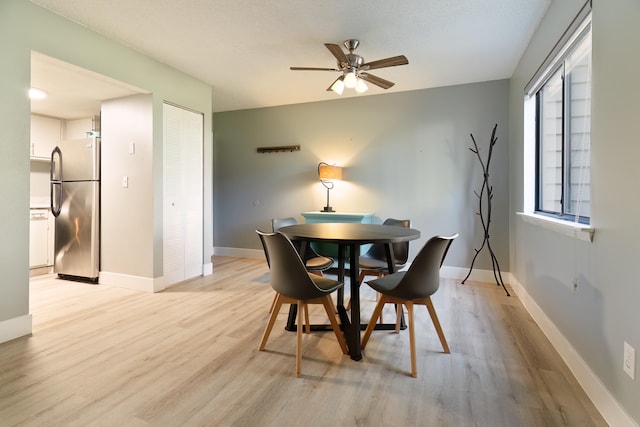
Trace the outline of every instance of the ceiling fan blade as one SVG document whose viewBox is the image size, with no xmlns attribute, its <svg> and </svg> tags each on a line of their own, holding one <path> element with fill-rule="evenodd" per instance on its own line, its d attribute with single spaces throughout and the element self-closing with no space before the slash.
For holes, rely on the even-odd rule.
<svg viewBox="0 0 640 427">
<path fill-rule="evenodd" d="M 296 70 L 315 71 L 340 71 L 339 69 L 333 68 L 329 68 L 311 67 L 290 67 L 290 70 Z"/>
<path fill-rule="evenodd" d="M 326 43 L 324 44 L 327 48 L 333 55 L 338 61 L 339 64 L 348 64 L 348 60 L 345 53 L 344 52 L 340 46 L 336 44 Z"/>
<path fill-rule="evenodd" d="M 407 58 L 403 55 L 398 55 L 400 56 L 396 56 L 366 63 L 361 66 L 361 69 L 375 69 L 394 66 L 405 65 L 409 63 Z"/>
<path fill-rule="evenodd" d="M 373 75 L 364 72 L 359 74 L 359 77 L 364 80 L 368 82 L 378 86 L 384 89 L 388 89 L 396 84 L 392 82 Z"/>
</svg>

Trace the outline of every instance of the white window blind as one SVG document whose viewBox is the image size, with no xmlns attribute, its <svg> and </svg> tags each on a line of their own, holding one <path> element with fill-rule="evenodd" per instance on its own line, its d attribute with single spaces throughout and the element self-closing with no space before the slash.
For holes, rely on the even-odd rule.
<svg viewBox="0 0 640 427">
<path fill-rule="evenodd" d="M 562 62 L 569 51 L 572 50 L 576 42 L 586 30 L 586 27 L 591 25 L 591 20 L 590 18 L 592 6 L 592 1 L 588 0 L 577 15 L 539 67 L 529 82 L 525 87 L 525 94 L 532 96 L 539 91 L 541 87 L 553 71 L 555 64 Z"/>
</svg>

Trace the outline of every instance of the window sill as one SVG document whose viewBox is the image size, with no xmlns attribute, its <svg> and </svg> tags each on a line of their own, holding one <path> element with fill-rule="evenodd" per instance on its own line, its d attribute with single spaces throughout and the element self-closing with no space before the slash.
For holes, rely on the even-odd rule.
<svg viewBox="0 0 640 427">
<path fill-rule="evenodd" d="M 524 221 L 559 233 L 571 237 L 588 242 L 592 242 L 595 229 L 589 225 L 571 222 L 552 218 L 541 215 L 521 212 L 516 212 Z"/>
</svg>

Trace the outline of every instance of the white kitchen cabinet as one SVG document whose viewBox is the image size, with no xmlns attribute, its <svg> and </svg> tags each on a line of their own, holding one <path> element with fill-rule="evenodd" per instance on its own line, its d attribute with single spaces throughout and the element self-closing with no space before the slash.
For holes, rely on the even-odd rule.
<svg viewBox="0 0 640 427">
<path fill-rule="evenodd" d="M 62 120 L 43 116 L 31 114 L 31 140 L 30 155 L 32 159 L 41 160 L 49 160 L 53 149 L 62 138 Z"/>
<path fill-rule="evenodd" d="M 53 264 L 53 217 L 48 209 L 30 209 L 30 229 L 29 252 L 29 262 L 30 268 L 49 266 Z"/>
<path fill-rule="evenodd" d="M 89 118 L 78 119 L 70 120 L 66 120 L 64 124 L 64 139 L 80 139 L 87 138 L 87 133 L 93 131 L 95 126 L 94 123 L 94 118 L 89 117 Z"/>
</svg>

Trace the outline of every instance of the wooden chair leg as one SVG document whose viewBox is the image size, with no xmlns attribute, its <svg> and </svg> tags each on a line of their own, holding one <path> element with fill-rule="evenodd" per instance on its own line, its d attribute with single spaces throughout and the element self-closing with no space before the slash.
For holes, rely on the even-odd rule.
<svg viewBox="0 0 640 427">
<path fill-rule="evenodd" d="M 322 298 L 322 302 L 328 317 L 333 330 L 336 336 L 343 353 L 344 354 L 348 354 L 348 349 L 342 332 L 337 321 L 335 311 L 335 307 L 332 300 L 330 294 Z"/>
<path fill-rule="evenodd" d="M 275 305 L 273 310 L 271 312 L 269 320 L 264 332 L 258 349 L 261 351 L 264 350 L 267 341 L 276 319 L 279 311 L 282 305 L 282 298 L 280 294 L 276 293 L 275 299 L 273 303 Z"/>
<path fill-rule="evenodd" d="M 425 305 L 428 311 L 433 323 L 445 353 L 449 354 L 450 350 L 442 329 L 437 315 L 430 296 L 425 299 Z"/>
<path fill-rule="evenodd" d="M 361 284 L 363 280 L 366 276 L 365 271 L 361 271 L 358 279 L 358 284 Z"/>
<path fill-rule="evenodd" d="M 405 304 L 407 308 L 408 312 L 409 334 L 410 342 L 411 364 L 411 376 L 415 378 L 417 377 L 416 347 L 415 338 L 415 330 L 414 317 L 413 302 L 407 301 Z"/>
<path fill-rule="evenodd" d="M 269 309 L 269 313 L 272 313 L 275 306 L 278 295 L 277 293 L 275 294 L 270 307 Z"/>
<path fill-rule="evenodd" d="M 302 300 L 297 301 L 298 307 L 297 331 L 296 354 L 296 377 L 300 377 L 301 373 L 301 362 L 302 340 L 303 318 L 303 312 L 305 304 Z"/>
<path fill-rule="evenodd" d="M 400 331 L 401 321 L 403 314 L 403 309 L 402 304 L 396 304 L 396 315 L 395 334 L 399 334 Z"/>
<path fill-rule="evenodd" d="M 381 295 L 379 300 L 375 307 L 362 339 L 361 344 L 361 348 L 364 349 L 373 330 L 377 321 L 380 316 L 386 302 L 386 297 Z"/>
<path fill-rule="evenodd" d="M 304 312 L 306 321 L 305 326 L 306 324 L 306 333 L 309 334 L 310 334 L 310 326 L 309 313 L 308 304 L 305 303 L 304 306 Z"/>
</svg>

